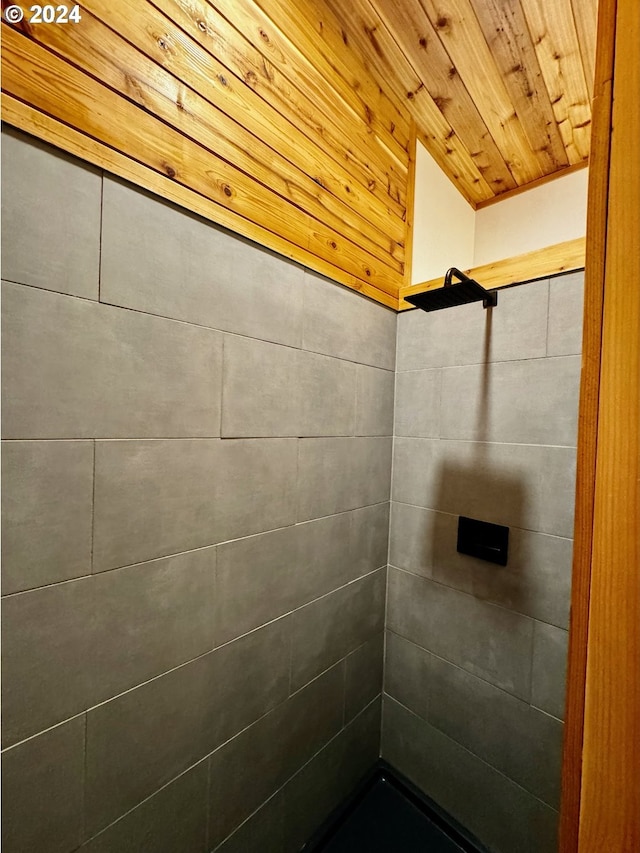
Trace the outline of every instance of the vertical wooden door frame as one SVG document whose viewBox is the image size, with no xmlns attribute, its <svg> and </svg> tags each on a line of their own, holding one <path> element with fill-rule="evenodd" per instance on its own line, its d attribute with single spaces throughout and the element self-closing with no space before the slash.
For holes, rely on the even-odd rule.
<svg viewBox="0 0 640 853">
<path fill-rule="evenodd" d="M 640 849 L 640 488 L 640 282 L 633 276 L 640 260 L 640 79 L 637 51 L 640 23 L 639 0 L 600 0 L 587 232 L 583 353 L 579 423 L 574 560 L 560 830 L 560 853 L 638 853 Z"/>
</svg>

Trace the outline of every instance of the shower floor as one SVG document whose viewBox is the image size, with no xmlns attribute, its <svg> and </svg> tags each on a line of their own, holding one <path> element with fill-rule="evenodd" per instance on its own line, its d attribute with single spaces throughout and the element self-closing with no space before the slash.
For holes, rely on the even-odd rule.
<svg viewBox="0 0 640 853">
<path fill-rule="evenodd" d="M 375 853 L 459 853 L 470 850 L 468 846 L 461 846 L 450 838 L 392 784 L 383 778 L 379 778 L 320 849 L 318 853 Z"/>
</svg>

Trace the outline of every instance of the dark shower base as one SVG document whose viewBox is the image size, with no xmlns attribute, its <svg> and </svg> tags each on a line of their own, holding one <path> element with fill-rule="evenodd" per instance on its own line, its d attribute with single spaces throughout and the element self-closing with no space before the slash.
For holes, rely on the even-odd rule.
<svg viewBox="0 0 640 853">
<path fill-rule="evenodd" d="M 381 762 L 359 787 L 352 797 L 335 812 L 304 848 L 304 853 L 375 853 L 483 853 L 484 848 L 476 842 L 454 821 L 385 763 Z"/>
</svg>

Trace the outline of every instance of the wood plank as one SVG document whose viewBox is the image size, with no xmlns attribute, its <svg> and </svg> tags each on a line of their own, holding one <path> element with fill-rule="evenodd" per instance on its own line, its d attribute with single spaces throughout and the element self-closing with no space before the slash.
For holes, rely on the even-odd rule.
<svg viewBox="0 0 640 853">
<path fill-rule="evenodd" d="M 208 0 L 222 13 L 237 20 L 239 8 L 250 13 L 252 7 L 258 7 L 265 17 L 260 26 L 267 32 L 275 50 L 287 55 L 292 44 L 305 66 L 312 68 L 314 74 L 319 76 L 325 88 L 328 83 L 347 106 L 375 134 L 401 166 L 405 169 L 408 161 L 409 127 L 408 116 L 362 73 L 362 69 L 353 66 L 343 61 L 340 53 L 331 54 L 323 44 L 320 24 L 315 15 L 315 9 L 320 8 L 328 18 L 330 11 L 318 0 L 313 4 L 293 4 L 288 0 Z M 343 44 L 334 47 L 344 48 Z"/>
<path fill-rule="evenodd" d="M 415 196 L 416 184 L 415 177 L 416 171 L 417 149 L 417 137 L 415 124 L 413 122 L 410 154 L 408 184 L 407 212 L 406 231 L 407 236 L 405 241 L 406 255 L 404 278 L 404 286 L 410 286 L 412 279 L 414 228 Z"/>
<path fill-rule="evenodd" d="M 596 45 L 597 22 L 598 14 L 598 0 L 571 0 L 572 7 L 585 79 L 589 96 L 592 97 L 594 92 Z"/>
<path fill-rule="evenodd" d="M 640 31 L 640 6 L 636 0 L 618 0 L 617 5 L 607 220 L 607 230 L 594 511 L 583 752 L 583 780 L 580 813 L 579 853 L 602 851 L 636 851 L 640 849 L 640 626 L 640 287 L 628 278 L 640 256 L 640 136 L 638 38 Z"/>
<path fill-rule="evenodd" d="M 401 173 L 406 172 L 408 157 L 406 149 L 396 141 L 372 109 L 363 103 L 324 59 L 303 26 L 298 25 L 292 33 L 285 33 L 273 18 L 281 9 L 283 16 L 287 9 L 274 2 L 267 15 L 255 0 L 207 0 L 208 4 L 226 18 L 263 54 L 267 61 L 275 64 L 294 86 L 300 90 L 313 106 L 339 127 L 345 124 L 350 128 L 353 142 L 357 138 L 362 140 L 361 148 L 368 158 L 373 157 L 386 166 L 390 153 L 395 160 L 395 166 Z M 370 143 L 371 134 L 380 138 L 388 149 L 377 157 Z M 348 129 L 344 141 L 350 138 Z"/>
<path fill-rule="evenodd" d="M 580 50 L 577 39 L 570 0 L 554 0 L 553 4 L 542 0 L 521 0 L 528 25 L 535 47 L 556 118 L 570 163 L 578 162 L 588 157 L 591 131 L 590 98 L 585 79 Z"/>
<path fill-rule="evenodd" d="M 526 282 L 569 271 L 583 268 L 585 264 L 585 238 L 577 238 L 537 250 L 462 271 L 476 280 L 487 289 L 499 288 L 522 282 Z M 400 300 L 399 311 L 414 308 L 411 304 L 404 301 L 405 296 L 444 286 L 442 277 L 407 287 L 403 286 L 400 291 Z"/>
<path fill-rule="evenodd" d="M 111 21 L 119 26 L 113 29 L 107 28 L 90 13 L 94 10 L 107 17 L 113 5 L 102 0 L 87 0 L 83 5 L 82 28 L 32 25 L 31 32 L 35 39 L 95 77 L 118 93 L 122 93 L 182 133 L 215 153 L 289 202 L 294 204 L 397 272 L 403 273 L 404 249 L 374 228 L 352 209 L 337 201 L 306 175 L 236 121 L 229 121 L 224 112 L 207 101 L 190 86 L 184 85 L 161 67 L 148 59 L 124 39 L 136 37 L 140 31 L 131 31 L 126 20 Z M 200 81 L 205 85 L 193 63 L 186 61 L 183 78 L 198 90 Z M 189 55 L 179 52 L 182 59 Z M 222 107 L 228 105 L 221 99 Z"/>
<path fill-rule="evenodd" d="M 446 49 L 453 67 L 471 96 L 517 184 L 524 184 L 541 176 L 542 172 L 486 41 L 469 0 L 420 0 L 437 35 Z"/>
<path fill-rule="evenodd" d="M 468 141 L 472 158 L 495 194 L 514 187 L 517 182 L 494 135 L 492 135 L 442 43 L 432 24 L 420 5 L 410 0 L 377 0 L 376 5 L 384 24 L 402 50 L 410 59 L 420 82 L 419 86 L 423 85 L 446 120 L 461 138 Z M 540 176 L 538 171 L 533 177 Z"/>
<path fill-rule="evenodd" d="M 129 157 L 20 101 L 3 92 L 2 97 L 2 117 L 4 121 L 57 147 L 186 209 L 297 262 L 388 307 L 397 308 L 397 298 L 383 292 L 306 250 L 294 245 L 285 239 L 190 189 L 177 183 L 169 177 L 133 160 Z"/>
<path fill-rule="evenodd" d="M 357 46 L 362 57 L 368 57 L 368 68 L 373 77 L 380 83 L 391 80 L 399 91 L 406 93 L 410 111 L 416 122 L 416 133 L 431 155 L 465 198 L 474 207 L 478 202 L 494 197 L 494 192 L 484 176 L 488 165 L 484 151 L 477 152 L 475 161 L 467 148 L 440 111 L 428 90 L 374 8 L 368 0 L 352 0 L 347 5 L 335 0 L 328 0 L 336 12 L 340 14 L 348 33 L 348 40 L 351 47 Z"/>
<path fill-rule="evenodd" d="M 517 187 L 502 194 L 477 204 L 476 209 L 479 210 L 494 204 L 521 194 L 527 191 L 538 187 L 577 171 L 585 170 L 589 165 L 589 161 L 585 160 L 578 163 L 567 166 L 555 172 L 549 173 L 538 179 L 520 187 Z"/>
<path fill-rule="evenodd" d="M 390 80 L 378 85 L 370 73 L 367 64 L 350 48 L 348 34 L 344 29 L 342 19 L 325 0 L 316 0 L 311 4 L 297 4 L 293 6 L 280 0 L 255 0 L 267 15 L 278 24 L 281 31 L 287 35 L 306 56 L 309 37 L 314 47 L 320 52 L 326 62 L 344 81 L 351 90 L 355 91 L 368 108 L 374 111 L 403 150 L 402 161 L 410 153 L 411 133 L 411 119 L 403 101 L 390 85 Z M 294 26 L 305 40 L 299 44 L 294 36 Z"/>
<path fill-rule="evenodd" d="M 576 492 L 570 622 L 559 838 L 559 853 L 577 853 L 578 847 L 582 777 L 585 691 L 591 581 L 592 544 L 597 442 L 607 222 L 607 209 L 612 92 L 613 50 L 615 35 L 615 0 L 601 0 L 598 51 L 597 91 L 593 103 L 593 139 L 591 145 L 587 222 L 582 364 L 578 427 Z"/>
<path fill-rule="evenodd" d="M 510 98 L 544 175 L 556 172 L 568 165 L 568 158 L 558 129 L 550 100 L 520 2 L 515 0 L 473 0 L 473 7 L 494 61 L 499 69 Z"/>
<path fill-rule="evenodd" d="M 230 72 L 249 86 L 293 125 L 299 127 L 302 132 L 351 174 L 367 191 L 381 199 L 387 208 L 403 219 L 405 184 L 390 186 L 387 171 L 388 164 L 371 145 L 371 134 L 348 121 L 346 117 L 337 113 L 330 89 L 326 85 L 319 94 L 316 87 L 308 88 L 304 79 L 297 78 L 295 68 L 288 65 L 285 57 L 272 55 L 268 41 L 261 37 L 259 27 L 251 28 L 248 21 L 228 21 L 204 0 L 154 0 L 154 5 L 215 58 L 220 59 Z"/>
<path fill-rule="evenodd" d="M 362 182 L 371 180 L 371 175 L 354 177 L 341 163 L 331 159 L 322 134 L 307 137 L 298 126 L 280 113 L 281 103 L 271 104 L 215 57 L 209 53 L 159 10 L 149 4 L 141 4 L 134 16 L 129 14 L 127 7 L 102 0 L 93 0 L 87 6 L 91 12 L 156 62 L 244 127 L 248 128 L 293 164 L 305 172 L 319 188 L 326 189 L 348 206 L 359 212 L 376 229 L 391 238 L 391 255 L 398 256 L 393 241 L 401 242 L 403 231 L 402 216 L 390 211 L 382 193 L 377 197 Z"/>
<path fill-rule="evenodd" d="M 392 295 L 397 293 L 399 275 L 387 272 L 388 268 L 370 263 L 373 259 L 329 229 L 321 226 L 302 211 L 277 199 L 273 194 L 209 151 L 190 141 L 164 123 L 135 106 L 3 23 L 3 84 L 5 91 L 72 126 L 76 126 L 79 118 L 86 133 L 183 184 L 269 230 L 276 223 L 280 234 L 296 245 L 310 250 L 357 277 Z M 38 86 L 33 88 L 31 80 L 38 80 Z"/>
<path fill-rule="evenodd" d="M 127 7 L 102 0 L 94 0 L 86 6 L 91 12 L 147 55 L 228 115 L 240 125 L 248 128 L 291 163 L 304 171 L 319 188 L 326 190 L 370 223 L 372 228 L 390 237 L 391 255 L 399 257 L 395 242 L 399 245 L 403 238 L 403 218 L 390 213 L 387 204 L 363 186 L 364 175 L 353 176 L 343 165 L 332 158 L 321 134 L 308 136 L 242 79 L 238 77 L 151 4 L 140 4 L 135 16 L 131 16 Z"/>
</svg>

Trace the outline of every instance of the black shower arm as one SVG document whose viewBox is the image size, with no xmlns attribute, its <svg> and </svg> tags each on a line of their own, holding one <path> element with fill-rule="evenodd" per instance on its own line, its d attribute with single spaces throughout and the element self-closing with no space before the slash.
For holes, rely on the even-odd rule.
<svg viewBox="0 0 640 853">
<path fill-rule="evenodd" d="M 473 281 L 471 278 L 456 268 L 452 267 L 447 271 L 445 275 L 444 286 L 447 287 L 452 285 L 452 276 L 454 276 L 460 281 Z"/>
</svg>

